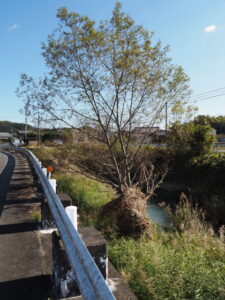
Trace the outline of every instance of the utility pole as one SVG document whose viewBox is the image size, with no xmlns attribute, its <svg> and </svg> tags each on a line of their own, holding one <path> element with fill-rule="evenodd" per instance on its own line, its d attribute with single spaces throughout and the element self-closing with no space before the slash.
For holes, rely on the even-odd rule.
<svg viewBox="0 0 225 300">
<path fill-rule="evenodd" d="M 27 140 L 27 116 L 25 116 L 25 138 L 24 136 L 25 140 L 25 144 Z"/>
<path fill-rule="evenodd" d="M 40 124 L 41 120 L 40 113 L 38 110 L 37 126 L 38 124 L 38 146 L 40 146 Z"/>
<path fill-rule="evenodd" d="M 166 135 L 167 137 L 168 123 L 168 103 L 166 100 L 165 107 L 165 127 Z"/>
</svg>

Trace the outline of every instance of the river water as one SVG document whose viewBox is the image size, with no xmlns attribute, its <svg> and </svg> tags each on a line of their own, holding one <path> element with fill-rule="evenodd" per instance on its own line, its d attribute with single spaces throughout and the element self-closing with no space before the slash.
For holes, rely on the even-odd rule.
<svg viewBox="0 0 225 300">
<path fill-rule="evenodd" d="M 154 196 L 152 196 L 148 203 L 146 214 L 150 218 L 152 223 L 157 224 L 163 227 L 164 228 L 172 228 L 172 225 L 169 217 L 167 213 L 161 205 L 163 203 L 170 206 L 177 200 L 177 194 L 174 192 L 169 191 L 161 188 L 159 188 Z"/>
<path fill-rule="evenodd" d="M 147 208 L 147 216 L 151 219 L 152 223 L 157 224 L 165 228 L 171 228 L 171 223 L 168 215 L 162 207 L 156 204 L 152 204 L 150 202 Z"/>
</svg>

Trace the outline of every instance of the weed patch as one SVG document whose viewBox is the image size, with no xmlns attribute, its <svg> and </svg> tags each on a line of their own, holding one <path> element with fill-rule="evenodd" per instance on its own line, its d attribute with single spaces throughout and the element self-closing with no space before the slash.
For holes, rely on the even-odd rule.
<svg viewBox="0 0 225 300">
<path fill-rule="evenodd" d="M 99 229 L 98 218 L 99 212 L 102 206 L 108 202 L 114 195 L 114 191 L 108 186 L 102 184 L 94 180 L 85 177 L 80 175 L 75 176 L 69 175 L 56 175 L 57 180 L 58 190 L 69 195 L 72 199 L 73 204 L 79 208 L 79 214 L 82 222 L 86 225 L 90 225 L 95 226 Z"/>
<path fill-rule="evenodd" d="M 82 221 L 87 225 L 93 225 L 99 229 L 108 241 L 109 251 L 109 258 L 140 300 L 181 300 L 185 299 L 196 300 L 203 300 L 208 299 L 212 300 L 225 299 L 225 295 L 224 280 L 225 282 L 224 230 L 221 229 L 221 238 L 215 237 L 212 229 L 204 223 L 197 210 L 192 208 L 187 199 L 183 199 L 178 207 L 172 221 L 176 229 L 174 232 L 163 232 L 157 225 L 152 225 L 151 236 L 143 235 L 139 239 L 120 237 L 116 234 L 116 226 L 113 216 L 102 222 L 99 221 L 98 214 L 101 207 L 113 197 L 113 191 L 107 191 L 104 185 L 81 176 L 63 176 L 58 176 L 58 185 L 61 191 L 68 193 L 72 198 L 75 205 L 79 206 L 79 212 Z"/>
<path fill-rule="evenodd" d="M 79 175 L 66 175 L 61 173 L 56 176 L 58 184 L 58 191 L 69 194 L 71 197 L 74 205 L 78 206 L 78 210 L 81 220 L 85 225 L 94 226 L 101 231 L 108 241 L 109 253 L 109 258 L 120 273 L 140 300 L 220 300 L 225 299 L 225 258 L 224 229 L 222 226 L 217 238 L 212 229 L 204 220 L 204 215 L 190 205 L 190 202 L 184 197 L 176 209 L 176 213 L 168 210 L 175 231 L 164 232 L 157 226 L 152 224 L 150 235 L 143 234 L 139 239 L 122 237 L 117 235 L 117 225 L 113 215 L 103 221 L 99 219 L 99 213 L 102 207 L 113 198 L 114 194 L 113 190 L 109 187 L 98 182 Z"/>
</svg>

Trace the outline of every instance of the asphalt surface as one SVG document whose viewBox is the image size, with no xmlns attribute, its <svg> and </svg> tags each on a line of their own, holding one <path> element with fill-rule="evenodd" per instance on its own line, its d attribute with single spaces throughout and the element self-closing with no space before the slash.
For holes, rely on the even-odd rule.
<svg viewBox="0 0 225 300">
<path fill-rule="evenodd" d="M 1 174 L 5 167 L 8 161 L 8 157 L 3 153 L 0 152 L 0 174 Z"/>
<path fill-rule="evenodd" d="M 31 170 L 27 159 L 22 155 L 17 153 L 8 155 L 5 153 L 1 155 L 1 172 L 0 179 L 1 199 L 2 213 L 0 217 L 0 300 L 47 300 L 49 296 L 50 277 L 51 267 L 51 236 L 39 233 L 34 218 L 34 214 L 40 214 L 40 199 L 35 198 L 37 190 L 34 184 Z"/>
<path fill-rule="evenodd" d="M 11 176 L 12 176 L 15 165 L 15 161 L 14 157 L 6 153 L 4 153 L 0 152 L 0 216 L 1 216 L 5 202 L 7 193 L 9 188 Z"/>
</svg>

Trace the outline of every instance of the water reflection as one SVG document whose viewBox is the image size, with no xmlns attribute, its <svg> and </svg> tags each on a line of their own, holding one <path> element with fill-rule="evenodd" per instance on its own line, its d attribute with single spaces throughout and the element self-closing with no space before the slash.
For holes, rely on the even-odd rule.
<svg viewBox="0 0 225 300">
<path fill-rule="evenodd" d="M 165 211 L 164 208 L 156 204 L 149 204 L 147 208 L 147 214 L 149 218 L 150 218 L 153 223 L 160 225 L 165 228 L 171 228 L 171 224 L 170 219 L 168 215 Z"/>
</svg>

